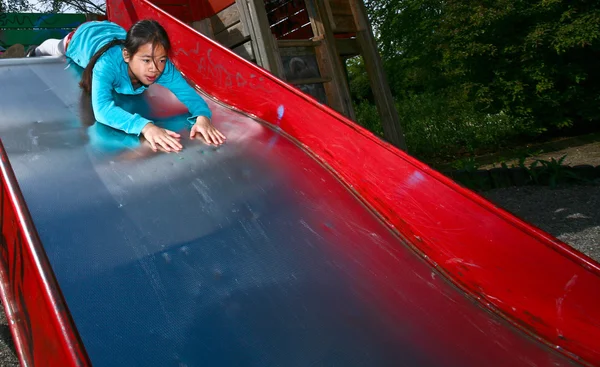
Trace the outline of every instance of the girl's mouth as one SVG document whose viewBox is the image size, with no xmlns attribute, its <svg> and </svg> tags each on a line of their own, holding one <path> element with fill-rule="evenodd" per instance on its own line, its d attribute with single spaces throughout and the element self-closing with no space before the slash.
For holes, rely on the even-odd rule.
<svg viewBox="0 0 600 367">
<path fill-rule="evenodd" d="M 146 78 L 149 82 L 153 82 L 157 79 L 156 78 L 155 76 L 150 77 L 152 76 L 146 76 Z"/>
</svg>

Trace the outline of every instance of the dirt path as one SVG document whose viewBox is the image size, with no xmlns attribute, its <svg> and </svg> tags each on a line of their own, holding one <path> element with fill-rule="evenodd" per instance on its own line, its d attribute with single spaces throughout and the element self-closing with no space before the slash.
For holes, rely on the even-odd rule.
<svg viewBox="0 0 600 367">
<path fill-rule="evenodd" d="M 542 160 L 549 161 L 553 158 L 558 161 L 562 157 L 566 155 L 566 157 L 562 164 L 571 166 L 580 165 L 587 165 L 600 166 L 600 142 L 596 142 L 587 144 L 563 149 L 557 151 L 544 153 L 542 152 L 530 157 L 525 160 L 525 165 L 529 166 L 536 160 Z M 505 160 L 508 167 L 519 164 L 519 159 Z M 488 169 L 501 166 L 499 162 L 494 164 L 487 164 L 480 167 L 482 169 Z"/>
</svg>

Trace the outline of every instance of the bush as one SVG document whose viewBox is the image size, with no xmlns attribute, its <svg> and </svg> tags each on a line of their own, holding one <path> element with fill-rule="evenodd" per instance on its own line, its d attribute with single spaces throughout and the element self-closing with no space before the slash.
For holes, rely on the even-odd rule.
<svg viewBox="0 0 600 367">
<path fill-rule="evenodd" d="M 451 95 L 437 95 L 429 93 L 419 94 L 410 93 L 406 95 L 404 99 L 395 101 L 407 142 L 409 153 L 423 160 L 438 159 L 452 159 L 461 154 L 494 150 L 508 145 L 512 142 L 521 138 L 534 136 L 539 133 L 532 124 L 522 119 L 512 117 L 503 112 L 492 115 L 478 112 L 473 104 L 466 101 L 460 102 Z M 378 135 L 383 137 L 383 131 L 375 105 L 368 101 L 362 100 L 355 104 L 355 109 L 358 122 L 363 126 Z"/>
</svg>

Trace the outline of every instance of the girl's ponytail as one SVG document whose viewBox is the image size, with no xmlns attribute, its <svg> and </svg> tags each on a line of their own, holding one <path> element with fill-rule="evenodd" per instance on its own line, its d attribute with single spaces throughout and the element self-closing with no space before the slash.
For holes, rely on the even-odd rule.
<svg viewBox="0 0 600 367">
<path fill-rule="evenodd" d="M 81 77 L 80 86 L 87 95 L 91 94 L 92 78 L 93 73 L 93 69 L 98 59 L 109 49 L 117 45 L 125 45 L 125 40 L 118 39 L 114 39 L 105 45 L 96 52 L 90 60 L 88 64 L 84 70 Z"/>
</svg>

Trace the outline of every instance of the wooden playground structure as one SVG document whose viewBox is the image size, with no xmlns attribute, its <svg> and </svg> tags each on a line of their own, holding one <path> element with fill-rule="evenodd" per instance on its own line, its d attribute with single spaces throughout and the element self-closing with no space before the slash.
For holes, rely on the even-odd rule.
<svg viewBox="0 0 600 367">
<path fill-rule="evenodd" d="M 358 56 L 362 57 L 367 70 L 387 141 L 400 148 L 405 149 L 405 143 L 398 116 L 366 12 L 363 0 L 210 0 L 201 2 L 193 0 L 153 0 L 154 4 L 246 59 L 253 62 L 351 119 L 356 120 L 350 94 L 345 66 L 346 59 Z"/>
</svg>

